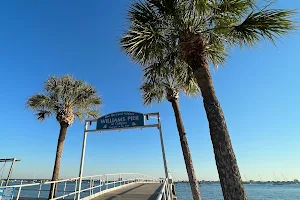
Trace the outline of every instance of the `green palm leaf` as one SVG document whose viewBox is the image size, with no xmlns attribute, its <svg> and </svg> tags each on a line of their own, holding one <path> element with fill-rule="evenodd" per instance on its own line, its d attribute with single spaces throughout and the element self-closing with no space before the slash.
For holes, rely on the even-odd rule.
<svg viewBox="0 0 300 200">
<path fill-rule="evenodd" d="M 53 76 L 48 78 L 45 82 L 44 87 L 44 94 L 37 94 L 30 97 L 27 101 L 27 107 L 31 109 L 36 112 L 37 119 L 43 121 L 48 117 L 52 115 L 58 115 L 62 110 L 67 109 L 71 109 L 74 114 L 79 120 L 83 120 L 85 118 L 95 118 L 99 117 L 99 106 L 102 105 L 102 100 L 98 95 L 96 89 L 87 83 L 86 82 L 74 79 L 71 75 L 67 75 L 62 77 L 57 77 Z"/>
<path fill-rule="evenodd" d="M 229 32 L 228 37 L 233 44 L 237 43 L 240 45 L 254 45 L 262 39 L 267 39 L 271 41 L 271 42 L 275 44 L 275 39 L 281 36 L 286 34 L 290 31 L 295 29 L 295 23 L 291 19 L 296 14 L 294 10 L 273 9 L 271 10 L 262 10 L 258 12 L 251 12 L 245 19 L 241 24 L 232 27 L 232 30 Z"/>
<path fill-rule="evenodd" d="M 195 80 L 191 75 L 190 69 L 183 61 L 179 60 L 171 60 L 172 56 L 171 56 L 166 60 L 161 59 L 161 63 L 156 63 L 150 66 L 143 69 L 144 76 L 143 79 L 144 82 L 141 87 L 142 96 L 144 101 L 144 104 L 148 105 L 154 102 L 159 103 L 169 96 L 175 94 L 183 93 L 191 97 L 200 95 L 200 90 Z"/>
</svg>

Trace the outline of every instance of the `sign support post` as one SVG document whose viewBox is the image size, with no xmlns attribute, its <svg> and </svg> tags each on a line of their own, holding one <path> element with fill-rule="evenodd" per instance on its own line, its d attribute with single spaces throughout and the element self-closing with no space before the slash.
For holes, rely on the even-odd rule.
<svg viewBox="0 0 300 200">
<path fill-rule="evenodd" d="M 78 190 L 77 198 L 78 200 L 80 199 L 80 195 L 82 182 L 83 170 L 84 166 L 84 162 L 85 154 L 86 145 L 87 131 L 86 133 L 88 126 L 88 121 L 85 122 L 84 130 L 84 134 L 82 148 L 81 161 L 80 165 L 79 178 L 79 182 L 77 192 Z"/>
<path fill-rule="evenodd" d="M 168 170 L 166 158 L 164 146 L 163 135 L 162 131 L 161 124 L 159 116 L 159 113 L 158 115 L 158 127 L 160 135 L 160 139 L 161 143 L 162 153 L 164 165 L 165 175 L 167 179 L 168 176 Z"/>
<path fill-rule="evenodd" d="M 13 158 L 10 169 L 8 175 L 6 182 L 6 186 L 8 186 L 9 180 L 11 176 L 13 170 L 14 164 L 16 160 L 17 159 Z"/>
<path fill-rule="evenodd" d="M 147 120 L 152 116 L 156 116 L 157 122 L 158 120 L 157 128 L 159 129 L 160 139 L 162 152 L 164 167 L 165 173 L 165 177 L 168 178 L 168 172 L 169 174 L 167 163 L 165 152 L 164 145 L 163 136 L 161 124 L 160 117 L 159 113 L 158 112 L 156 113 L 151 113 L 145 114 Z"/>
</svg>

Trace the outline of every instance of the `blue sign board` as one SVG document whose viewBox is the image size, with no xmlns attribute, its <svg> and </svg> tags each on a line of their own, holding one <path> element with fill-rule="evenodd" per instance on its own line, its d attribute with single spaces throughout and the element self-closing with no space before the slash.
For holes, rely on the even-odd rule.
<svg viewBox="0 0 300 200">
<path fill-rule="evenodd" d="M 97 130 L 117 129 L 127 128 L 138 127 L 144 126 L 144 115 L 141 113 L 126 111 L 121 111 L 123 112 L 119 112 L 108 114 L 99 118 L 97 121 Z"/>
<path fill-rule="evenodd" d="M 0 188 L 0 200 L 12 200 L 13 198 L 14 192 L 14 188 Z"/>
</svg>

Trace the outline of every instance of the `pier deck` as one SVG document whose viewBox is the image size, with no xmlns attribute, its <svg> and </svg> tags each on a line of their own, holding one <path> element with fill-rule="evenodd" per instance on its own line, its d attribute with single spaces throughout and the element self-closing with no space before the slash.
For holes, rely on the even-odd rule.
<svg viewBox="0 0 300 200">
<path fill-rule="evenodd" d="M 95 198 L 92 199 L 94 200 L 155 200 L 157 197 L 159 193 L 160 189 L 162 185 L 161 183 L 137 183 L 106 193 Z"/>
</svg>

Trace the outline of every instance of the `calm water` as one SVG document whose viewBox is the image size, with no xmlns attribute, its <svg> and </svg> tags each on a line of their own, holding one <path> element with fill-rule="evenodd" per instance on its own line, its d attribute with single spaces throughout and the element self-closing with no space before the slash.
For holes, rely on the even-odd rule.
<svg viewBox="0 0 300 200">
<path fill-rule="evenodd" d="M 245 184 L 245 187 L 247 194 L 249 200 L 300 200 L 300 184 L 271 185 L 267 184 Z M 217 184 L 201 184 L 200 189 L 201 195 L 203 200 L 223 200 L 220 184 Z M 192 200 L 191 190 L 188 183 L 176 183 L 175 186 L 178 200 Z M 24 188 L 21 192 L 21 197 L 36 197 L 38 192 L 39 186 L 34 186 L 29 188 Z M 47 198 L 50 185 L 46 185 L 41 188 L 40 196 Z M 74 191 L 75 187 L 75 183 L 68 183 L 66 187 L 66 191 L 70 192 Z M 58 195 L 62 195 L 64 186 L 63 184 L 59 184 L 58 191 Z M 84 188 L 90 187 L 88 183 L 84 182 L 82 186 L 84 190 Z M 82 193 L 82 197 L 88 196 L 89 192 Z M 99 192 L 99 188 L 94 190 L 94 193 Z M 65 199 L 73 199 L 73 196 L 71 196 Z M 105 191 L 105 186 L 100 189 Z M 12 185 L 18 184 L 17 182 Z M 15 191 L 16 196 L 17 191 Z"/>
<path fill-rule="evenodd" d="M 279 185 L 257 184 L 244 184 L 245 188 L 249 200 L 300 200 L 300 184 L 291 184 Z M 204 200 L 223 200 L 221 188 L 219 184 L 201 184 L 200 189 L 201 195 Z M 179 200 L 192 200 L 191 190 L 188 183 L 176 183 L 175 187 L 178 199 Z"/>
<path fill-rule="evenodd" d="M 57 192 L 57 196 L 61 196 L 75 191 L 76 184 L 73 182 L 68 182 L 65 187 L 64 183 L 59 183 L 58 186 Z M 39 186 L 40 185 L 35 185 L 37 186 L 23 187 L 20 193 L 20 197 L 26 197 L 35 198 L 38 196 Z M 47 198 L 49 193 L 50 187 L 50 185 L 46 184 L 48 185 L 43 185 L 40 190 L 40 198 Z M 82 184 L 82 190 L 86 189 L 90 187 L 90 183 L 84 182 Z M 90 195 L 90 191 L 89 190 L 80 194 L 82 198 Z M 100 187 L 93 189 L 93 193 L 101 192 L 100 191 Z M 18 188 L 16 188 L 14 192 L 14 197 L 16 197 L 18 192 Z M 18 185 L 21 183 L 19 182 L 14 182 L 9 184 L 10 185 Z M 72 195 L 65 198 L 66 199 L 73 199 L 75 195 Z M 101 191 L 105 190 L 107 186 L 101 186 Z M 108 184 L 108 188 L 112 188 L 114 184 L 110 184 L 109 186 Z M 95 182 L 95 186 L 99 186 L 99 182 Z M 119 186 L 118 182 L 117 184 L 116 182 L 115 186 Z M 64 194 L 64 186 L 66 191 Z M 29 183 L 24 183 L 27 184 L 31 184 Z"/>
</svg>

